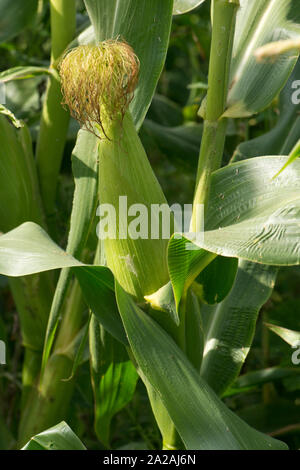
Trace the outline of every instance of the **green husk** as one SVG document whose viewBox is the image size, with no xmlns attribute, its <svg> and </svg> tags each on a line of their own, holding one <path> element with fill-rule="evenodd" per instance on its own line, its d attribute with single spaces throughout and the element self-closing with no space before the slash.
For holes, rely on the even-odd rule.
<svg viewBox="0 0 300 470">
<path fill-rule="evenodd" d="M 109 133 L 109 138 L 101 142 L 99 148 L 99 197 L 101 204 L 111 204 L 116 210 L 116 239 L 108 238 L 104 240 L 105 252 L 108 266 L 121 286 L 128 292 L 140 300 L 145 296 L 152 294 L 168 282 L 169 278 L 166 254 L 168 242 L 167 238 L 163 239 L 161 227 L 158 239 L 151 238 L 151 229 L 150 222 L 155 223 L 153 216 L 150 221 L 151 209 L 151 204 L 165 204 L 166 213 L 170 215 L 170 211 L 161 188 L 153 172 L 142 145 L 135 129 L 131 116 L 128 112 L 122 121 L 119 119 L 112 123 Z M 119 206 L 119 196 L 127 196 L 127 208 L 135 204 L 142 204 L 147 208 L 148 216 L 148 224 L 147 239 L 133 239 L 129 237 L 121 239 L 123 229 L 127 230 L 126 210 L 123 212 Z M 173 231 L 172 217 L 170 233 Z M 130 231 L 130 217 L 128 217 L 129 227 Z"/>
<path fill-rule="evenodd" d="M 63 60 L 60 66 L 60 72 L 64 101 L 68 106 L 72 115 L 87 129 L 94 133 L 98 133 L 100 139 L 99 152 L 99 199 L 101 204 L 109 204 L 113 214 L 108 216 L 107 223 L 115 225 L 115 233 L 103 235 L 107 264 L 122 287 L 140 301 L 147 295 L 154 293 L 169 281 L 166 253 L 168 240 L 173 231 L 173 223 L 170 211 L 163 193 L 150 165 L 128 110 L 138 78 L 139 62 L 133 50 L 127 43 L 116 40 L 109 40 L 94 46 L 80 46 L 72 50 Z M 170 220 L 170 229 L 168 235 L 163 234 L 158 211 L 154 216 L 151 210 L 153 204 L 165 206 L 163 208 Z M 134 221 L 127 218 L 127 209 L 135 204 L 142 204 L 144 208 L 134 206 Z M 151 223 L 156 223 L 157 231 L 155 238 L 151 232 Z M 127 206 L 123 212 L 119 197 L 126 200 Z M 131 225 L 135 223 L 135 236 L 129 234 Z M 147 225 L 143 233 L 139 221 Z M 100 209 L 99 215 L 104 216 Z"/>
</svg>

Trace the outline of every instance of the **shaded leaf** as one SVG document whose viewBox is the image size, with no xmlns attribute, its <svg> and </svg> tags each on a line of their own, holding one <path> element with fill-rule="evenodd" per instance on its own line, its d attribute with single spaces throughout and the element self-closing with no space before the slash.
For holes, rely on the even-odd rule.
<svg viewBox="0 0 300 470">
<path fill-rule="evenodd" d="M 284 378 L 294 377 L 300 374 L 300 370 L 296 368 L 280 367 L 276 366 L 256 371 L 252 371 L 245 374 L 241 375 L 223 395 L 223 397 L 226 397 L 252 390 L 256 387 L 260 386 L 267 383 L 275 382 Z"/>
<path fill-rule="evenodd" d="M 163 126 L 146 118 L 143 124 L 141 137 L 143 141 L 148 137 L 152 138 L 160 151 L 164 153 L 171 162 L 174 160 L 182 165 L 194 170 L 196 169 L 199 155 L 199 150 L 201 142 L 202 130 L 203 129 L 202 124 L 193 124 L 171 127 Z"/>
<path fill-rule="evenodd" d="M 134 366 L 130 360 L 124 345 L 117 341 L 99 325 L 98 320 L 93 316 L 90 327 L 90 343 L 91 365 L 92 381 L 95 400 L 95 430 L 98 438 L 105 446 L 109 447 L 111 436 L 110 428 L 112 419 L 125 405 L 131 401 L 136 387 L 138 376 Z"/>
<path fill-rule="evenodd" d="M 0 42 L 8 41 L 17 35 L 34 21 L 37 10 L 38 4 L 38 0 L 26 0 L 26 2 L 23 0 L 0 0 Z"/>
<path fill-rule="evenodd" d="M 204 269 L 196 279 L 196 282 L 201 285 L 203 290 L 202 297 L 203 301 L 209 304 L 213 304 L 220 303 L 228 294 L 232 288 L 235 280 L 238 267 L 238 260 L 235 258 L 226 258 L 218 256 Z"/>
<path fill-rule="evenodd" d="M 79 282 L 86 302 L 94 314 L 105 329 L 119 341 L 125 345 L 129 344 L 128 343 L 122 323 L 119 314 L 116 303 L 114 291 L 114 279 L 112 273 L 107 267 L 101 266 L 88 267 L 74 270 L 74 271 Z"/>
</svg>

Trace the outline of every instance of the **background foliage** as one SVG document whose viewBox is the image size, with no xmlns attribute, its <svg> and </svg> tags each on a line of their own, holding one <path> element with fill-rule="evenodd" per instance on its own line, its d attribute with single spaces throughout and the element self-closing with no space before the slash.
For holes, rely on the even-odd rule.
<svg viewBox="0 0 300 470">
<path fill-rule="evenodd" d="M 140 135 L 148 156 L 169 203 L 192 201 L 203 120 L 197 113 L 206 90 L 211 31 L 209 6 L 206 2 L 196 10 L 173 19 L 170 44 L 164 69 L 158 83 L 157 90 L 140 131 Z M 294 449 L 300 448 L 300 372 L 291 369 L 291 346 L 269 330 L 266 322 L 300 332 L 300 267 L 280 268 L 273 294 L 260 311 L 252 348 L 242 369 L 240 377 L 227 389 L 223 397 L 227 406 L 254 428 L 278 438 Z M 72 405 L 64 418 L 88 449 L 102 449 L 108 446 L 117 449 L 159 449 L 160 435 L 151 411 L 144 385 L 139 380 L 133 398 L 112 420 L 111 436 L 93 429 L 94 414 L 93 405 L 93 393 L 87 356 L 83 356 L 77 369 Z M 8 364 L 0 367 L 0 448 L 7 448 L 13 445 L 18 426 L 21 391 L 21 366 L 24 353 L 20 331 L 20 322 L 6 276 L 0 276 L 0 338 L 5 340 L 8 346 Z M 0 72 L 13 67 L 24 65 L 47 67 L 50 54 L 50 20 L 48 2 L 29 1 L 30 7 L 22 21 L 22 28 L 16 20 L 3 25 L 4 34 L 0 35 Z M 260 137 L 266 133 L 287 136 L 286 128 L 296 133 L 299 111 L 289 107 L 288 92 L 289 82 L 281 93 L 264 111 L 252 116 L 229 121 L 224 159 L 224 165 L 233 156 L 238 161 L 250 153 L 260 155 L 260 148 L 268 139 Z M 30 130 L 35 149 L 37 133 L 46 86 L 46 76 L 38 75 L 29 80 L 14 80 L 6 84 L 7 106 L 18 119 L 23 119 Z M 60 209 L 56 214 L 57 241 L 60 246 L 66 247 L 74 185 L 70 158 L 75 142 L 79 124 L 70 120 L 58 188 L 56 204 Z M 83 2 L 77 1 L 77 29 L 84 29 L 88 19 Z M 104 392 L 99 388 L 97 392 L 104 406 L 97 410 L 100 418 L 111 421 L 110 406 L 103 397 Z M 285 143 L 281 137 L 277 147 L 263 152 L 264 155 L 285 153 Z M 128 394 L 133 393 L 136 376 L 130 365 L 127 372 L 129 377 Z M 110 368 L 106 363 L 95 365 L 95 378 Z M 136 123 L 142 122 L 142 111 L 133 107 Z M 124 368 L 123 350 L 118 353 L 121 359 L 117 367 Z M 207 305 L 205 312 L 205 320 L 215 307 Z M 1 10 L 13 4 L 5 1 L 0 3 Z M 30 445 L 44 446 L 43 438 Z M 87 254 L 87 259 L 92 260 L 93 248 Z M 98 333 L 105 342 L 103 330 Z M 7 433 L 7 425 L 12 431 L 11 435 Z M 87 245 L 93 247 L 93 239 Z"/>
</svg>

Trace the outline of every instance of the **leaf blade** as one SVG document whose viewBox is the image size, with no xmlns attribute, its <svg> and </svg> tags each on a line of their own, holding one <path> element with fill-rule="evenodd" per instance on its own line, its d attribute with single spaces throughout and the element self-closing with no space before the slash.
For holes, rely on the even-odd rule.
<svg viewBox="0 0 300 470">
<path fill-rule="evenodd" d="M 249 427 L 230 411 L 226 407 L 200 377 L 171 338 L 148 316 L 136 306 L 132 299 L 117 284 L 116 288 L 117 298 L 120 311 L 134 355 L 144 375 L 158 393 L 184 442 L 187 449 L 210 449 L 269 449 L 273 448 L 284 449 L 286 445 L 259 433 Z"/>
</svg>

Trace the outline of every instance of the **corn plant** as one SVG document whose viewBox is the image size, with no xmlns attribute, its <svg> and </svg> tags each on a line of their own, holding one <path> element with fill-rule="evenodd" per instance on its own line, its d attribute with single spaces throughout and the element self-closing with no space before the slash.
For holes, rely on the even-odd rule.
<svg viewBox="0 0 300 470">
<path fill-rule="evenodd" d="M 7 417 L 0 418 L 1 445 L 6 448 L 43 449 L 82 449 L 86 448 L 67 424 L 82 366 L 89 360 L 89 380 L 93 394 L 93 424 L 100 448 L 112 448 L 112 419 L 134 399 L 138 378 L 144 384 L 160 437 L 156 448 L 201 450 L 286 449 L 286 443 L 257 430 L 231 410 L 223 399 L 239 388 L 240 373 L 252 345 L 260 309 L 272 295 L 279 267 L 300 265 L 299 152 L 299 100 L 291 101 L 299 67 L 300 10 L 297 0 L 211 0 L 211 39 L 207 83 L 193 86 L 202 90 L 197 119 L 203 124 L 195 127 L 199 144 L 192 211 L 189 225 L 178 231 L 178 219 L 151 166 L 139 134 L 141 126 L 163 142 L 174 137 L 183 161 L 190 132 L 155 125 L 145 118 L 164 67 L 174 15 L 189 15 L 206 7 L 209 0 L 83 0 L 89 18 L 80 30 L 76 30 L 76 0 L 50 0 L 51 28 L 51 65 L 39 64 L 14 67 L 0 73 L 3 84 L 46 77 L 47 85 L 36 135 L 3 104 L 0 108 L 0 189 L 1 203 L 0 273 L 6 277 L 19 315 L 24 354 L 21 393 L 17 426 L 9 427 Z M 72 151 L 72 172 L 75 186 L 66 243 L 60 231 L 57 192 L 70 120 L 76 126 L 76 144 Z M 259 137 L 239 143 L 226 165 L 224 157 L 230 126 L 247 122 L 273 104 L 280 94 L 280 116 L 274 128 Z M 42 2 L 17 2 L 24 18 L 7 26 L 7 39 L 17 34 L 42 11 Z M 268 328 L 293 346 L 300 334 L 278 325 L 268 324 Z M 295 366 L 284 372 L 291 378 L 300 373 Z M 164 217 L 168 219 L 169 234 L 165 234 Z"/>
</svg>

